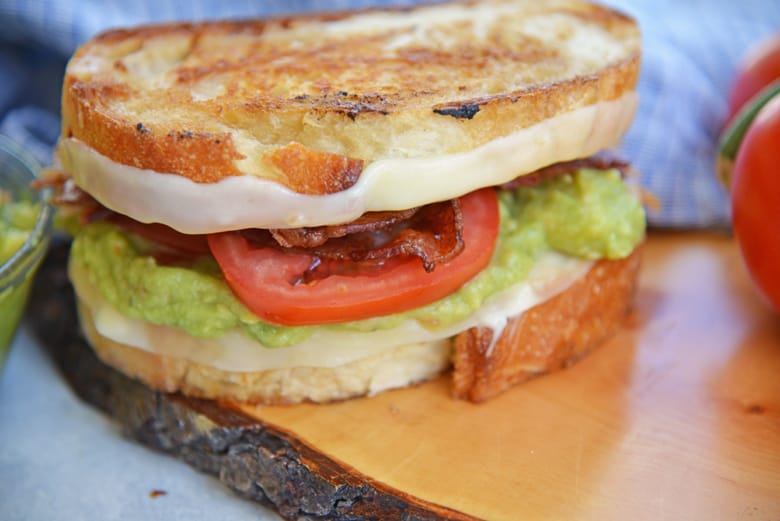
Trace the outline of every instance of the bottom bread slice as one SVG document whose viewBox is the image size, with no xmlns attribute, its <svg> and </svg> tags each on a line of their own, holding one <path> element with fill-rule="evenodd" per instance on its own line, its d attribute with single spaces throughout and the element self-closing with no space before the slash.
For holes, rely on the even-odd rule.
<svg viewBox="0 0 780 521">
<path fill-rule="evenodd" d="M 451 339 L 406 345 L 334 367 L 298 367 L 241 372 L 224 370 L 182 358 L 152 352 L 115 341 L 102 335 L 97 331 L 87 302 L 79 298 L 79 314 L 86 337 L 99 357 L 106 363 L 160 391 L 177 392 L 196 397 L 255 403 L 295 403 L 305 401 L 324 402 L 372 394 L 388 389 L 406 386 L 432 378 L 454 366 L 452 390 L 454 397 L 478 402 L 489 398 L 522 381 L 572 364 L 616 331 L 633 300 L 640 261 L 639 251 L 635 251 L 630 257 L 620 260 L 603 260 L 595 263 L 584 277 L 554 297 L 509 320 L 501 336 L 493 343 L 493 331 L 488 328 L 472 328 Z"/>
<path fill-rule="evenodd" d="M 457 398 L 478 402 L 488 399 L 523 381 L 573 364 L 616 332 L 632 305 L 636 291 L 641 255 L 639 247 L 629 257 L 618 260 L 602 260 L 594 264 L 587 274 L 564 291 L 509 321 L 499 338 L 494 343 L 492 329 L 476 327 L 458 335 L 455 340 L 454 366 L 452 388 L 453 395 Z"/>
<path fill-rule="evenodd" d="M 325 402 L 376 393 L 387 389 L 406 386 L 438 376 L 451 366 L 452 345 L 449 339 L 421 344 L 410 344 L 334 367 L 296 367 L 255 371 L 228 371 L 182 358 L 152 352 L 115 341 L 102 335 L 96 330 L 91 313 L 84 301 L 79 300 L 79 314 L 87 340 L 102 361 L 130 376 L 142 381 L 154 389 L 167 392 L 179 392 L 194 397 L 269 404 L 306 402 Z"/>
</svg>

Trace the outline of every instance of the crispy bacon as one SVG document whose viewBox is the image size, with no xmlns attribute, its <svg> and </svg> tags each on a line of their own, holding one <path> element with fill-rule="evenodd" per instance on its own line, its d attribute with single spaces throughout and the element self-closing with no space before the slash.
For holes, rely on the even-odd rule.
<svg viewBox="0 0 780 521">
<path fill-rule="evenodd" d="M 311 248 L 320 246 L 330 239 L 343 237 L 347 235 L 362 232 L 372 232 L 395 224 L 411 217 L 417 212 L 418 208 L 393 212 L 389 211 L 381 212 L 369 212 L 349 223 L 337 225 L 288 229 L 271 229 L 270 233 L 279 245 L 288 248 Z"/>
<path fill-rule="evenodd" d="M 312 255 L 314 260 L 309 268 L 296 283 L 307 283 L 336 274 L 359 274 L 367 275 L 380 268 L 386 269 L 389 263 L 403 261 L 411 256 L 420 258 L 425 269 L 430 272 L 440 263 L 446 262 L 457 256 L 464 248 L 462 236 L 462 213 L 459 199 L 430 204 L 414 210 L 399 212 L 378 212 L 373 215 L 369 214 L 347 225 L 294 230 L 291 234 L 285 235 L 284 239 L 294 238 L 296 242 L 290 247 L 276 242 L 276 236 L 270 231 L 257 229 L 243 231 L 244 236 L 259 246 L 268 247 L 284 247 L 287 251 Z M 311 248 L 303 245 L 319 243 Z"/>
<path fill-rule="evenodd" d="M 527 174 L 518 177 L 513 180 L 499 186 L 500 189 L 513 190 L 523 187 L 532 187 L 544 181 L 563 175 L 570 173 L 581 168 L 590 168 L 602 170 L 613 169 L 618 169 L 624 177 L 626 170 L 629 166 L 628 163 L 624 162 L 613 157 L 609 157 L 604 155 L 596 155 L 591 157 L 569 161 L 556 163 Z"/>
<path fill-rule="evenodd" d="M 53 169 L 47 169 L 42 172 L 40 177 L 31 184 L 34 189 L 50 188 L 53 192 L 51 203 L 59 208 L 81 213 L 86 222 L 99 219 L 111 212 L 89 194 L 78 187 L 73 179 L 61 171 Z"/>
<path fill-rule="evenodd" d="M 398 221 L 378 230 L 362 231 L 330 240 L 314 250 L 321 259 L 344 260 L 361 263 L 370 262 L 383 262 L 398 256 L 415 256 L 420 258 L 426 271 L 430 272 L 440 263 L 446 262 L 457 256 L 464 248 L 462 236 L 462 213 L 459 198 L 422 207 L 407 219 Z"/>
</svg>

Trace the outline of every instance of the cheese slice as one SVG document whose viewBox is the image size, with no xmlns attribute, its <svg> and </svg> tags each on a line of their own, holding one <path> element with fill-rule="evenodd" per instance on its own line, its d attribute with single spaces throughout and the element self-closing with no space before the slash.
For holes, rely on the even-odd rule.
<svg viewBox="0 0 780 521">
<path fill-rule="evenodd" d="M 553 163 L 589 156 L 618 142 L 632 122 L 637 104 L 637 94 L 632 92 L 612 101 L 601 102 L 568 112 L 494 140 L 470 151 L 437 157 L 380 159 L 367 164 L 357 183 L 346 190 L 328 195 L 307 195 L 296 193 L 275 182 L 249 175 L 229 177 L 212 184 L 196 183 L 182 176 L 141 169 L 114 162 L 75 138 L 61 138 L 57 149 L 62 168 L 73 178 L 77 185 L 107 207 L 142 222 L 160 222 L 190 235 L 248 228 L 289 228 L 350 222 L 367 211 L 400 210 L 456 197 L 483 187 L 500 184 Z"/>
</svg>

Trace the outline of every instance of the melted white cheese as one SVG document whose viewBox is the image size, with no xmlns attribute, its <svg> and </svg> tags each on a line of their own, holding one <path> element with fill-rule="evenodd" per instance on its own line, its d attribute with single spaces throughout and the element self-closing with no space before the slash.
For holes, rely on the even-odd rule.
<svg viewBox="0 0 780 521">
<path fill-rule="evenodd" d="M 155 325 L 125 316 L 104 300 L 99 291 L 89 280 L 88 275 L 72 263 L 70 273 L 77 295 L 91 315 L 97 331 L 102 335 L 117 342 L 155 353 L 181 358 L 227 371 L 245 372 L 296 367 L 334 367 L 405 345 L 420 344 L 422 349 L 428 346 L 438 350 L 441 342 L 472 327 L 488 327 L 493 329 L 495 338 L 499 337 L 509 318 L 518 315 L 567 288 L 591 268 L 591 262 L 550 252 L 541 257 L 525 281 L 510 287 L 488 299 L 482 307 L 463 321 L 441 330 L 427 330 L 414 320 L 410 320 L 393 329 L 364 332 L 337 331 L 323 328 L 300 344 L 283 348 L 267 348 L 236 330 L 216 339 L 196 338 L 175 327 Z"/>
<path fill-rule="evenodd" d="M 275 182 L 248 175 L 229 177 L 215 183 L 201 184 L 175 174 L 162 175 L 156 171 L 140 169 L 114 162 L 75 138 L 63 138 L 58 146 L 61 161 L 78 186 L 109 208 L 143 222 L 158 222 L 166 224 L 184 233 L 197 234 L 247 228 L 280 228 L 335 224 L 352 221 L 367 211 L 400 210 L 456 197 L 482 187 L 496 185 L 555 162 L 586 157 L 617 143 L 628 128 L 636 111 L 637 97 L 634 92 L 619 99 L 583 107 L 491 141 L 473 150 L 439 157 L 387 159 L 377 160 L 367 165 L 356 184 L 344 191 L 320 196 L 298 194 Z"/>
</svg>

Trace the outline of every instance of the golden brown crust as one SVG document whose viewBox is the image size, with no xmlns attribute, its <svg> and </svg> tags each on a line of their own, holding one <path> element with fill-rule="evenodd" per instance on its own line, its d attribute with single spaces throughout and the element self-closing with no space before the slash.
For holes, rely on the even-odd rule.
<svg viewBox="0 0 780 521">
<path fill-rule="evenodd" d="M 455 343 L 453 382 L 452 392 L 455 397 L 476 402 L 484 401 L 523 381 L 573 364 L 603 342 L 617 330 L 630 307 L 635 293 L 640 263 L 640 252 L 638 248 L 632 255 L 623 260 L 600 260 L 585 277 L 555 297 L 510 320 L 497 342 L 492 344 L 493 331 L 488 328 L 473 328 L 457 336 Z"/>
<path fill-rule="evenodd" d="M 284 184 L 298 193 L 317 195 L 332 193 L 347 189 L 356 182 L 363 168 L 363 161 L 335 154 L 311 150 L 297 143 L 293 143 L 274 150 L 266 156 L 267 161 L 285 175 Z"/>
<path fill-rule="evenodd" d="M 234 162 L 244 157 L 235 150 L 230 133 L 193 132 L 185 128 L 154 132 L 142 121 L 133 122 L 116 113 L 111 104 L 135 95 L 127 86 L 83 84 L 66 75 L 62 109 L 63 122 L 71 118 L 77 120 L 77 124 L 67 123 L 63 136 L 75 137 L 88 144 L 104 155 L 118 162 L 139 168 L 148 169 L 166 173 L 177 173 L 200 183 L 215 182 L 227 176 L 242 175 Z"/>
<path fill-rule="evenodd" d="M 178 174 L 206 183 L 244 173 L 276 180 L 296 190 L 301 186 L 266 159 L 273 152 L 294 142 L 308 150 L 337 155 L 340 160 L 322 162 L 333 179 L 348 179 L 355 171 L 354 161 L 370 162 L 387 157 L 424 157 L 467 150 L 562 113 L 598 102 L 615 99 L 634 89 L 639 70 L 640 44 L 636 23 L 619 13 L 575 0 L 489 0 L 393 10 L 301 16 L 270 20 L 164 25 L 104 33 L 78 50 L 67 68 L 62 100 L 63 136 L 78 138 L 112 160 L 142 168 Z M 312 190 L 332 190 L 350 183 L 314 182 Z"/>
</svg>

